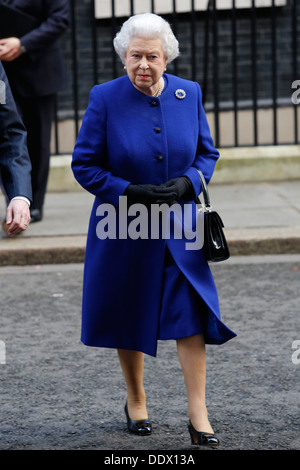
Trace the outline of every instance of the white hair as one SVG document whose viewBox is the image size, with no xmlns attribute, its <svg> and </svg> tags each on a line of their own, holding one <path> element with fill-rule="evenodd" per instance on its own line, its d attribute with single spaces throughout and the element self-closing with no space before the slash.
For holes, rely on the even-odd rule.
<svg viewBox="0 0 300 470">
<path fill-rule="evenodd" d="M 116 53 L 118 54 L 124 65 L 125 61 L 125 56 L 132 38 L 137 37 L 154 39 L 158 39 L 161 41 L 164 54 L 168 59 L 168 63 L 174 60 L 179 54 L 179 44 L 168 22 L 158 15 L 151 13 L 144 13 L 142 14 L 134 15 L 124 22 L 120 30 L 116 35 L 113 42 Z"/>
</svg>

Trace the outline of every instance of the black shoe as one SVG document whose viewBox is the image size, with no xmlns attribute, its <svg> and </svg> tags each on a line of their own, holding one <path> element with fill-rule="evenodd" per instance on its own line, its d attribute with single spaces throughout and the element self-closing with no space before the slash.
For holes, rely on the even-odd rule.
<svg viewBox="0 0 300 470">
<path fill-rule="evenodd" d="M 125 405 L 125 412 L 127 420 L 127 426 L 129 431 L 136 434 L 141 435 L 147 435 L 151 434 L 152 428 L 151 423 L 149 419 L 146 419 L 138 421 L 131 420 L 128 413 L 127 402 Z"/>
<path fill-rule="evenodd" d="M 31 219 L 30 223 L 33 223 L 38 222 L 42 220 L 43 216 L 42 210 L 38 209 L 32 209 L 30 212 Z"/>
<path fill-rule="evenodd" d="M 196 431 L 191 422 L 192 421 L 189 421 L 188 428 L 191 438 L 191 444 L 194 445 L 204 445 L 214 447 L 218 446 L 220 443 L 218 438 L 213 433 L 201 432 Z"/>
</svg>

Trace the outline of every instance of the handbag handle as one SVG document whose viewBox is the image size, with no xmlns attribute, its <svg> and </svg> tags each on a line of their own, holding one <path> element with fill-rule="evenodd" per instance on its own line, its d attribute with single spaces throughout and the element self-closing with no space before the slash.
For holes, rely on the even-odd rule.
<svg viewBox="0 0 300 470">
<path fill-rule="evenodd" d="M 207 187 L 205 179 L 203 173 L 202 174 L 201 170 L 197 169 L 198 173 L 199 173 L 202 191 L 204 200 L 204 204 L 201 203 L 200 198 L 200 196 L 201 192 L 196 199 L 196 203 L 201 205 L 204 210 L 206 211 L 210 211 L 212 208 L 210 201 L 209 193 Z"/>
</svg>

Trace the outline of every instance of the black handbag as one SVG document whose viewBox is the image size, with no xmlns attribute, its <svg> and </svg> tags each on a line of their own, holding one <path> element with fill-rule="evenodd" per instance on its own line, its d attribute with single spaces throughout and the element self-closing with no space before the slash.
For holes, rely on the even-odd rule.
<svg viewBox="0 0 300 470">
<path fill-rule="evenodd" d="M 201 184 L 204 203 L 201 204 L 200 195 L 196 198 L 196 202 L 199 212 L 202 212 L 204 217 L 204 239 L 203 248 L 205 257 L 207 261 L 218 262 L 223 261 L 229 258 L 230 254 L 226 238 L 223 231 L 224 225 L 221 218 L 217 212 L 212 210 L 210 199 L 205 179 L 201 171 L 198 170 L 200 177 Z"/>
</svg>

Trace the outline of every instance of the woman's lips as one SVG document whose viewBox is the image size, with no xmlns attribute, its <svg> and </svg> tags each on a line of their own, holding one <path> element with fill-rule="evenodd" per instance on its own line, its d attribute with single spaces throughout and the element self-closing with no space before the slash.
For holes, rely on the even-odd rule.
<svg viewBox="0 0 300 470">
<path fill-rule="evenodd" d="M 138 77 L 142 79 L 146 79 L 150 77 L 151 76 L 147 75 L 139 74 Z"/>
</svg>

